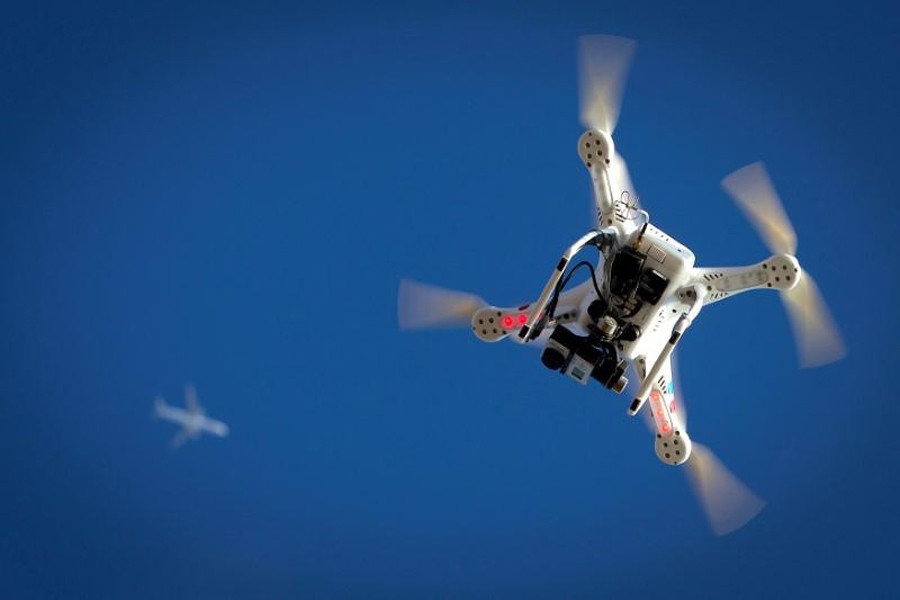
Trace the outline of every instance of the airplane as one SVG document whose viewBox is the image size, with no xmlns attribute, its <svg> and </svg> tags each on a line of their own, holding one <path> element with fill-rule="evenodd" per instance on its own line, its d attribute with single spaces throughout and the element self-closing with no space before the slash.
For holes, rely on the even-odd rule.
<svg viewBox="0 0 900 600">
<path fill-rule="evenodd" d="M 676 401 L 673 353 L 686 330 L 704 308 L 750 290 L 778 290 L 782 296 L 794 330 L 801 366 L 816 366 L 836 361 L 845 354 L 845 346 L 815 283 L 796 258 L 797 238 L 762 162 L 749 165 L 724 178 L 722 185 L 756 229 L 773 255 L 753 265 L 733 267 L 697 267 L 692 250 L 654 225 L 638 200 L 625 162 L 613 142 L 626 75 L 635 49 L 635 42 L 615 36 L 583 36 L 579 42 L 581 120 L 586 129 L 578 141 L 578 154 L 591 177 L 597 224 L 566 249 L 536 300 L 506 307 L 492 306 L 476 295 L 403 279 L 398 292 L 398 322 L 403 330 L 456 326 L 470 327 L 477 339 L 491 343 L 507 340 L 541 348 L 541 363 L 583 385 L 593 380 L 616 393 L 635 390 L 626 413 L 636 415 L 649 403 L 644 415 L 654 433 L 655 455 L 667 465 L 686 465 L 695 492 L 715 534 L 724 535 L 743 526 L 759 513 L 765 503 L 726 469 L 710 450 L 690 438 L 682 399 Z M 596 264 L 587 259 L 573 264 L 576 255 L 587 248 L 598 249 Z M 566 289 L 575 271 L 584 268 L 590 276 L 582 283 Z"/>
<path fill-rule="evenodd" d="M 226 437 L 229 433 L 229 427 L 224 423 L 206 416 L 204 408 L 198 402 L 196 390 L 192 384 L 186 384 L 185 389 L 185 399 L 186 409 L 175 407 L 168 405 L 163 397 L 156 397 L 154 403 L 154 414 L 157 418 L 175 423 L 183 427 L 170 442 L 173 448 L 178 448 L 190 439 L 197 439 L 203 432 L 220 437 Z"/>
</svg>

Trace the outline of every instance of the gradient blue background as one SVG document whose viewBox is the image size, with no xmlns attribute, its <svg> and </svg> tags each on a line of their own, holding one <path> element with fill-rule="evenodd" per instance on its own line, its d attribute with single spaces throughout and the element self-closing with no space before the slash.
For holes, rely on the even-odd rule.
<svg viewBox="0 0 900 600">
<path fill-rule="evenodd" d="M 892 3 L 693 3 L 689 10 L 667 2 L 513 3 L 438 9 L 417 3 L 304 5 L 292 2 L 135 3 L 122 2 L 6 4 L 0 29 L 0 583 L 2 598 L 366 598 L 887 597 L 896 595 L 897 518 L 897 265 L 898 13 Z M 722 176 L 756 159 L 765 161 L 799 233 L 799 257 L 817 279 L 849 343 L 848 359 L 820 370 L 798 371 L 786 318 L 776 294 L 748 294 L 708 309 L 683 341 L 679 366 L 694 438 L 705 443 L 770 504 L 750 526 L 724 539 L 711 536 L 682 473 L 659 463 L 644 425 L 625 416 L 626 398 L 551 376 L 528 349 L 478 344 L 466 331 L 403 335 L 396 327 L 396 288 L 404 275 L 478 293 L 501 306 L 535 297 L 559 255 L 589 224 L 591 186 L 577 155 L 576 36 L 591 32 L 618 33 L 640 42 L 616 138 L 654 223 L 693 248 L 701 265 L 754 263 L 767 252 L 717 185 Z M 149 418 L 155 394 L 178 403 L 187 380 L 194 381 L 209 412 L 231 424 L 232 437 L 168 449 L 174 428 Z"/>
</svg>

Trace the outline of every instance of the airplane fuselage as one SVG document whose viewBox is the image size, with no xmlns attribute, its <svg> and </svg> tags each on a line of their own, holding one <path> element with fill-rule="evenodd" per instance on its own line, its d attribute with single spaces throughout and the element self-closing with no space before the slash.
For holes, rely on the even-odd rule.
<svg viewBox="0 0 900 600">
<path fill-rule="evenodd" d="M 191 437 L 196 437 L 202 433 L 208 433 L 220 437 L 224 437 L 228 435 L 229 429 L 225 423 L 211 418 L 200 412 L 192 412 L 181 408 L 170 406 L 163 402 L 156 405 L 156 416 L 161 419 L 172 422 L 181 426 L 191 434 Z"/>
</svg>

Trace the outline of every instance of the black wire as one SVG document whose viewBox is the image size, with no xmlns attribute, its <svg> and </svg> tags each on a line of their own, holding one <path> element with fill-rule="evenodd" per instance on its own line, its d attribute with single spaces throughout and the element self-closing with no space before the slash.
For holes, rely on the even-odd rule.
<svg viewBox="0 0 900 600">
<path fill-rule="evenodd" d="M 595 268 L 593 264 L 588 261 L 584 260 L 574 265 L 557 285 L 547 311 L 548 319 L 553 319 L 555 310 L 561 293 L 571 279 L 573 275 L 580 267 L 585 266 L 589 269 L 593 286 L 599 297 L 603 298 L 596 277 Z"/>
</svg>

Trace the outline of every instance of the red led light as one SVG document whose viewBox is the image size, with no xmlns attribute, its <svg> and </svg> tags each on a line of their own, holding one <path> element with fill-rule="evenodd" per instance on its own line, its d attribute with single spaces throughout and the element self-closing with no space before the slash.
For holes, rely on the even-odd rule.
<svg viewBox="0 0 900 600">
<path fill-rule="evenodd" d="M 514 324 L 514 320 L 512 316 L 510 315 L 506 315 L 503 319 L 503 323 L 504 327 L 508 328 L 512 328 Z"/>
<path fill-rule="evenodd" d="M 522 313 L 518 315 L 518 320 L 520 324 L 525 324 L 527 320 L 527 315 L 523 313 Z"/>
<path fill-rule="evenodd" d="M 670 425 L 668 423 L 664 423 L 661 425 L 661 429 L 664 433 L 668 433 L 671 429 Z"/>
</svg>

